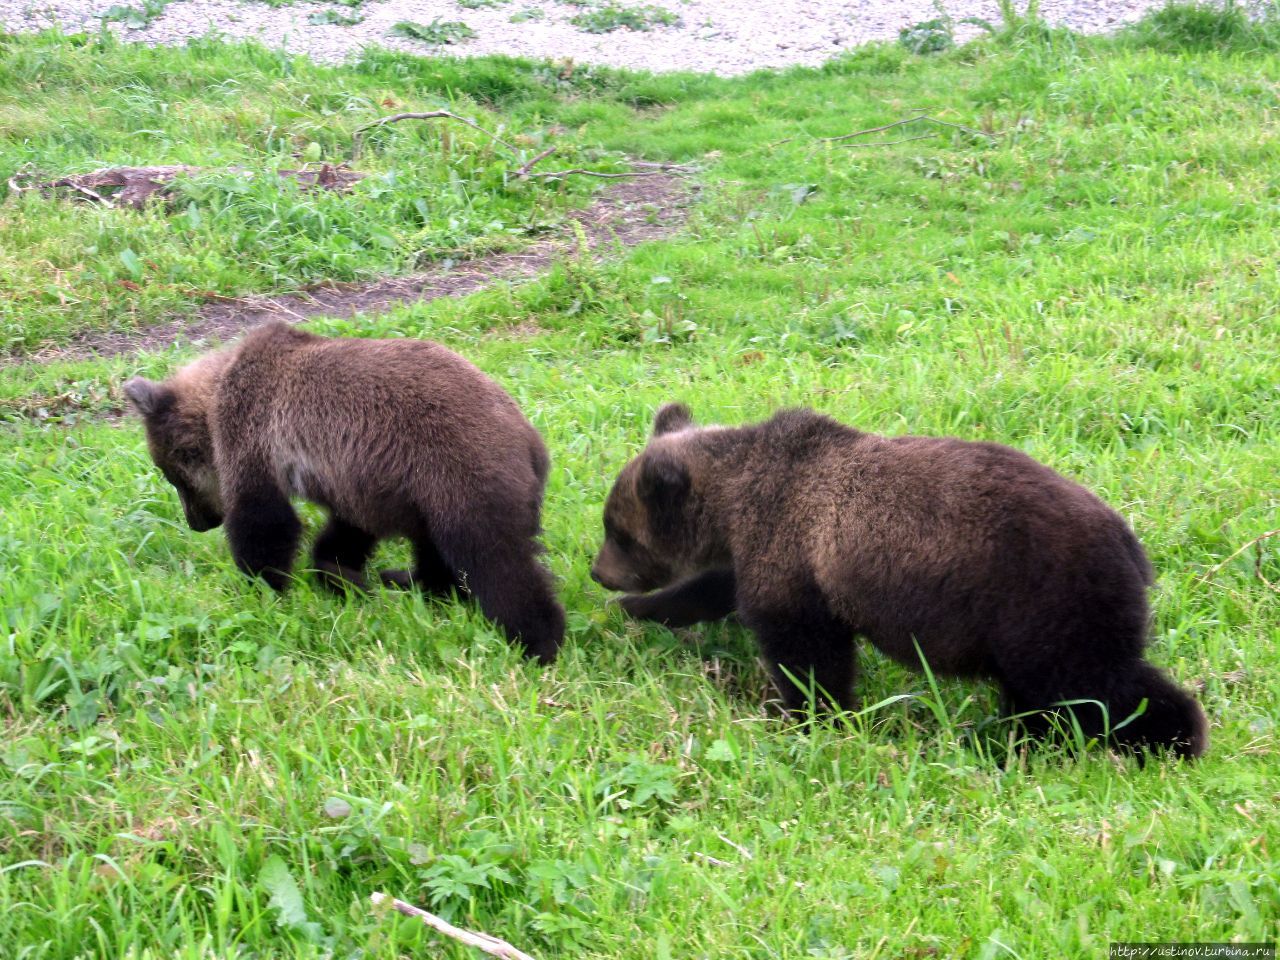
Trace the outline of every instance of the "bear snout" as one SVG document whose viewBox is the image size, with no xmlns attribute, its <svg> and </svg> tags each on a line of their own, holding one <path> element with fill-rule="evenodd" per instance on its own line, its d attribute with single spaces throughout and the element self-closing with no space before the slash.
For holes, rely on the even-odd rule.
<svg viewBox="0 0 1280 960">
<path fill-rule="evenodd" d="M 622 577 L 597 560 L 590 569 L 590 578 L 598 584 L 608 590 L 621 591 L 632 589 L 629 585 L 628 580 L 633 578 Z"/>
<path fill-rule="evenodd" d="M 205 532 L 221 525 L 222 517 L 214 511 L 207 510 L 202 506 L 191 504 L 185 498 L 181 498 L 185 516 L 190 529 L 196 532 Z"/>
</svg>

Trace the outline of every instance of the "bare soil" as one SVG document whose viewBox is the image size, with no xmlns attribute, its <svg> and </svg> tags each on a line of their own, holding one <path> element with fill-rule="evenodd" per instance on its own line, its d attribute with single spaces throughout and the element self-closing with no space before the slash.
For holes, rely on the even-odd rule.
<svg viewBox="0 0 1280 960">
<path fill-rule="evenodd" d="M 87 333 L 63 345 L 45 348 L 9 361 L 38 363 L 96 358 L 159 350 L 179 343 L 216 344 L 233 338 L 247 329 L 275 318 L 295 323 L 319 316 L 348 318 L 361 314 L 380 314 L 407 304 L 465 295 L 496 282 L 519 282 L 543 273 L 558 259 L 586 253 L 598 259 L 626 248 L 675 234 L 686 221 L 693 188 L 689 181 L 669 172 L 657 172 L 612 184 L 600 192 L 589 206 L 568 214 L 566 227 L 517 251 L 489 255 L 410 275 L 350 283 L 325 283 L 290 294 L 219 298 L 202 306 L 195 314 L 136 330 Z M 574 223 L 580 226 L 587 250 L 581 250 Z"/>
</svg>

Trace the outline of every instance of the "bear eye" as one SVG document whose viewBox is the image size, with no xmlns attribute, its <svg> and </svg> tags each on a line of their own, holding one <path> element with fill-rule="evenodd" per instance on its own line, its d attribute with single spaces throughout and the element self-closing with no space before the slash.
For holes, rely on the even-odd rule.
<svg viewBox="0 0 1280 960">
<path fill-rule="evenodd" d="M 635 544 L 634 538 L 624 531 L 610 523 L 606 523 L 606 535 L 618 548 L 626 550 Z"/>
<path fill-rule="evenodd" d="M 188 487 L 185 478 L 178 470 L 168 466 L 163 466 L 161 471 L 167 481 L 178 490 L 183 491 Z"/>
</svg>

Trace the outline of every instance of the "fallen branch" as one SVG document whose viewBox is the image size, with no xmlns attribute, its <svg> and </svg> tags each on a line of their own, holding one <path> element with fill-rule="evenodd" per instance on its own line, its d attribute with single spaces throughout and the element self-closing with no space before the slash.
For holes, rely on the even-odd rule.
<svg viewBox="0 0 1280 960">
<path fill-rule="evenodd" d="M 875 127 L 869 128 L 845 135 L 837 137 L 819 138 L 821 140 L 828 142 L 854 138 L 872 133 L 881 132 L 911 123 L 924 118 L 926 114 L 918 114 L 918 115 Z"/>
<path fill-rule="evenodd" d="M 642 169 L 650 169 L 668 172 L 691 173 L 696 169 L 693 165 L 670 162 L 653 162 L 637 160 L 628 160 L 628 165 Z"/>
<path fill-rule="evenodd" d="M 919 121 L 923 121 L 949 128 L 960 130 L 969 134 L 994 139 L 998 138 L 998 134 L 985 132 L 959 124 L 941 120 L 925 114 L 920 114 L 915 116 L 880 126 L 857 131 L 847 134 L 833 137 L 817 138 L 823 142 L 840 142 L 902 126 Z"/>
<path fill-rule="evenodd" d="M 1233 560 L 1252 546 L 1259 544 L 1263 541 L 1273 537 L 1280 536 L 1280 528 L 1262 533 L 1243 544 L 1224 559 L 1198 578 L 1200 582 L 1207 583 Z M 1261 572 L 1262 556 L 1262 551 L 1260 547 L 1254 561 L 1254 572 L 1256 577 L 1271 590 L 1280 592 L 1280 586 L 1268 580 Z"/>
<path fill-rule="evenodd" d="M 534 960 L 534 958 L 504 941 L 484 933 L 470 931 L 459 928 L 428 912 L 403 901 L 375 891 L 369 898 L 376 906 L 388 902 L 393 909 L 404 915 L 418 918 L 425 924 L 442 934 L 503 960 Z"/>
<path fill-rule="evenodd" d="M 155 196 L 167 196 L 174 180 L 181 176 L 191 176 L 210 172 L 204 168 L 185 165 L 163 165 L 165 166 L 103 168 L 86 173 L 33 183 L 22 183 L 22 178 L 31 179 L 32 174 L 20 174 L 10 178 L 7 185 L 16 193 L 36 190 L 46 194 L 70 191 L 110 208 L 125 207 L 140 209 Z M 363 178 L 364 174 L 353 172 L 340 165 L 322 164 L 318 171 L 281 169 L 276 171 L 277 176 L 294 179 L 305 188 L 315 187 L 343 191 Z M 251 177 L 253 172 L 233 167 L 225 171 Z"/>
<path fill-rule="evenodd" d="M 580 175 L 606 179 L 631 178 L 659 176 L 666 172 L 673 172 L 684 175 L 692 172 L 692 168 L 683 164 L 652 162 L 628 159 L 627 164 L 637 169 L 631 172 L 614 173 L 588 170 L 580 168 L 533 173 L 531 168 L 537 163 L 554 152 L 556 148 L 552 147 L 540 153 L 518 169 L 515 175 L 522 180 L 534 177 L 543 177 L 550 178 Z"/>
<path fill-rule="evenodd" d="M 540 177 L 547 178 L 580 175 L 605 179 L 636 178 L 659 176 L 664 174 L 660 171 L 640 171 L 615 173 L 595 171 L 579 168 L 557 171 L 527 173 L 528 178 Z"/>
<path fill-rule="evenodd" d="M 704 853 L 695 851 L 693 856 L 711 865 L 724 868 L 731 868 L 735 866 L 734 864 Z"/>
<path fill-rule="evenodd" d="M 381 118 L 359 127 L 352 134 L 352 160 L 358 158 L 361 151 L 365 131 L 408 120 L 450 119 L 468 126 L 484 134 L 513 154 L 518 154 L 517 148 L 494 133 L 481 126 L 474 121 L 446 110 L 400 113 Z"/>
<path fill-rule="evenodd" d="M 889 141 L 871 141 L 859 143 L 847 143 L 840 145 L 844 148 L 876 147 L 881 146 L 893 145 L 925 139 L 932 138 L 932 133 L 918 136 Z"/>
<path fill-rule="evenodd" d="M 539 162 L 554 153 L 557 148 L 553 146 L 544 150 L 528 161 L 515 171 L 515 177 L 522 179 L 527 177 L 533 167 Z"/>
<path fill-rule="evenodd" d="M 723 834 L 718 833 L 717 837 L 725 843 L 733 848 L 747 860 L 754 860 L 754 855 L 748 849 L 730 839 Z"/>
<path fill-rule="evenodd" d="M 835 143 L 850 140 L 867 135 L 885 131 L 920 121 L 926 122 L 994 140 L 1001 134 L 985 132 L 963 125 L 941 120 L 926 114 L 921 113 L 916 115 L 881 125 L 837 136 L 814 138 L 819 142 Z M 867 146 L 878 146 L 924 139 L 926 135 L 895 141 L 878 142 Z M 800 139 L 799 137 L 789 137 L 770 144 L 771 148 Z"/>
</svg>

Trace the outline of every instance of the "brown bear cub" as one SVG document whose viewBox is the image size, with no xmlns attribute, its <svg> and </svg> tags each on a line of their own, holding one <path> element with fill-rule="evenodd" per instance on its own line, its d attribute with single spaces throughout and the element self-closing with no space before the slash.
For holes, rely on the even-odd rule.
<svg viewBox="0 0 1280 960">
<path fill-rule="evenodd" d="M 190 527 L 201 532 L 225 523 L 231 551 L 240 569 L 284 590 L 302 531 L 289 497 L 297 496 L 326 507 L 331 518 L 313 546 L 314 566 L 328 588 L 364 587 L 363 570 L 378 539 L 406 536 L 414 548 L 414 570 L 382 572 L 383 583 L 443 592 L 460 586 L 476 597 L 484 613 L 539 661 L 553 660 L 562 639 L 564 618 L 547 572 L 538 561 L 541 503 L 550 460 L 540 436 L 505 391 L 465 359 L 438 344 L 412 340 L 329 339 L 276 322 L 259 327 L 230 348 L 207 354 L 160 384 L 136 377 L 123 385 L 126 395 L 144 419 L 152 458 L 178 492 Z"/>
<path fill-rule="evenodd" d="M 1183 757 L 1199 756 L 1207 746 L 1207 723 L 1199 704 L 1143 658 L 1152 572 L 1142 548 L 1122 518 L 1086 489 L 1008 446 L 946 438 L 876 436 L 806 410 L 783 411 L 764 423 L 738 428 L 696 428 L 686 407 L 672 404 L 659 410 L 647 448 L 622 470 L 604 509 L 605 538 L 591 576 L 606 588 L 629 592 L 620 602 L 631 615 L 680 627 L 736 613 L 756 635 L 787 708 L 799 713 L 815 692 L 826 707 L 851 708 L 855 665 L 854 634 L 866 635 L 886 656 L 917 668 L 921 657 L 939 675 L 994 677 L 1034 734 L 1047 734 L 1054 714 L 1071 711 L 1086 736 L 1106 736 L 1121 749 L 1166 748 Z"/>
</svg>

